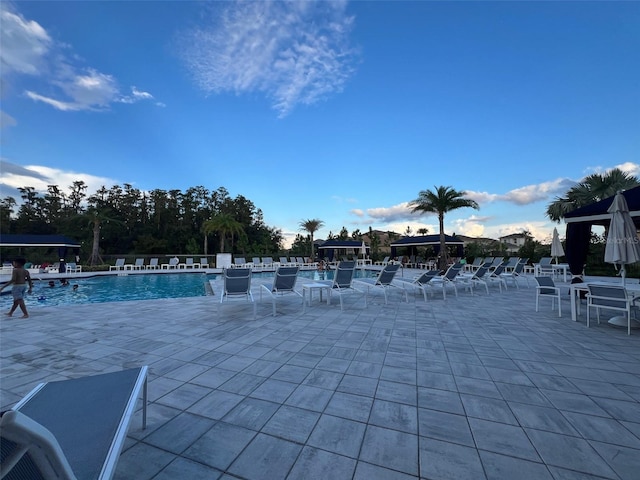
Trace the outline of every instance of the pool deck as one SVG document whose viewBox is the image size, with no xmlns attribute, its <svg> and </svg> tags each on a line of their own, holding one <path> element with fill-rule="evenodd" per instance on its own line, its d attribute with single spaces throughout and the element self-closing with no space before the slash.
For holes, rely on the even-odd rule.
<svg viewBox="0 0 640 480">
<path fill-rule="evenodd" d="M 450 479 L 637 479 L 640 471 L 640 331 L 613 328 L 604 323 L 586 328 L 584 310 L 576 323 L 570 320 L 568 295 L 563 295 L 563 318 L 544 300 L 540 312 L 535 312 L 535 289 L 522 284 L 520 289 L 480 291 L 435 296 L 425 303 L 421 294 L 410 294 L 408 304 L 398 292 L 391 292 L 387 306 L 380 292 L 370 295 L 367 308 L 361 294 L 346 295 L 343 313 L 336 298 L 330 307 L 316 299 L 303 315 L 300 297 L 282 297 L 276 318 L 271 316 L 271 303 L 259 301 L 260 280 L 253 283 L 259 313 L 254 320 L 252 306 L 237 302 L 219 305 L 217 296 L 35 308 L 27 320 L 3 317 L 0 322 L 0 406 L 9 408 L 38 383 L 149 365 L 149 419 L 144 431 L 137 411 L 114 479 L 355 479 L 359 480 Z M 407 277 L 419 272 L 406 270 L 402 274 Z M 214 281 L 214 290 L 219 293 L 221 283 Z"/>
</svg>

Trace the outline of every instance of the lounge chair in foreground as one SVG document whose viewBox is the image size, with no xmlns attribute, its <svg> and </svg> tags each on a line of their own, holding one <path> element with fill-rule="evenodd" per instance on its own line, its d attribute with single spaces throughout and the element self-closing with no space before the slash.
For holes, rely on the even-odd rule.
<svg viewBox="0 0 640 480">
<path fill-rule="evenodd" d="M 362 293 L 353 286 L 353 279 L 356 266 L 356 261 L 340 261 L 335 270 L 333 281 L 327 280 L 320 280 L 316 282 L 330 286 L 329 292 L 330 298 L 334 293 L 339 295 L 341 310 L 343 310 L 343 302 L 342 298 L 343 294 L 351 293 L 355 292 Z"/>
<path fill-rule="evenodd" d="M 226 301 L 229 301 L 236 298 L 240 298 L 253 304 L 254 319 L 256 316 L 256 306 L 251 291 L 252 268 L 234 268 L 232 269 L 224 269 L 223 274 L 223 289 L 220 298 L 220 304 Z"/>
<path fill-rule="evenodd" d="M 260 290 L 260 298 L 261 302 L 263 293 L 268 294 L 271 298 L 272 302 L 273 316 L 276 316 L 276 301 L 278 297 L 281 297 L 287 294 L 294 294 L 302 297 L 301 293 L 295 290 L 295 286 L 299 269 L 299 267 L 281 267 L 283 266 L 277 268 L 274 279 L 273 284 L 269 286 L 262 284 Z"/>
<path fill-rule="evenodd" d="M 142 415 L 142 427 L 146 429 L 147 387 L 147 366 L 87 377 L 44 383 L 40 384 L 10 410 L 3 413 L 0 422 L 0 435 L 2 450 L 1 477 L 6 480 L 56 479 L 107 480 L 112 478 L 141 392 L 143 396 Z"/>
<path fill-rule="evenodd" d="M 414 279 L 402 278 L 394 278 L 394 281 L 398 282 L 402 285 L 405 290 L 405 298 L 408 302 L 408 297 L 407 288 L 414 288 L 422 291 L 426 303 L 427 299 L 427 289 L 432 287 L 430 282 L 433 278 L 438 276 L 440 272 L 439 270 L 429 270 Z"/>
<path fill-rule="evenodd" d="M 383 292 L 386 305 L 387 303 L 387 291 L 393 287 L 397 288 L 392 282 L 400 267 L 400 264 L 387 264 L 380 272 L 376 278 L 358 278 L 353 280 L 358 283 L 357 284 L 365 287 L 365 308 L 367 305 L 367 299 L 370 289 L 381 289 Z"/>
</svg>

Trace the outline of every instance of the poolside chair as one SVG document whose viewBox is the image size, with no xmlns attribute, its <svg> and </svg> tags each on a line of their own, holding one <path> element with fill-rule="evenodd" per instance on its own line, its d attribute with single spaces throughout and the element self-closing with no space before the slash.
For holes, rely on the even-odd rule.
<svg viewBox="0 0 640 480">
<path fill-rule="evenodd" d="M 248 265 L 245 258 L 243 257 L 235 257 L 231 266 L 233 268 L 246 268 L 251 265 Z"/>
<path fill-rule="evenodd" d="M 339 295 L 341 310 L 343 310 L 343 303 L 342 296 L 345 294 L 357 292 L 358 293 L 363 293 L 353 287 L 353 281 L 356 265 L 356 261 L 340 261 L 335 270 L 333 281 L 327 280 L 320 280 L 316 282 L 330 286 L 329 292 L 330 298 L 334 293 Z"/>
<path fill-rule="evenodd" d="M 155 270 L 160 268 L 159 263 L 159 259 L 157 258 L 151 258 L 149 264 L 144 268 L 147 270 Z"/>
<path fill-rule="evenodd" d="M 433 278 L 439 275 L 440 271 L 438 270 L 429 270 L 414 279 L 402 278 L 394 278 L 394 282 L 399 282 L 405 290 L 405 298 L 407 302 L 408 300 L 407 288 L 414 288 L 422 291 L 426 303 L 427 299 L 427 289 L 432 288 L 432 284 L 430 282 Z"/>
<path fill-rule="evenodd" d="M 464 265 L 464 270 L 468 272 L 473 272 L 483 265 L 484 261 L 485 260 L 481 257 L 476 257 L 473 262 L 474 263 L 468 263 Z"/>
<path fill-rule="evenodd" d="M 365 287 L 365 308 L 367 305 L 367 301 L 368 295 L 371 289 L 381 289 L 383 292 L 386 305 L 387 303 L 387 291 L 393 287 L 398 287 L 392 283 L 392 282 L 400 267 L 398 264 L 392 265 L 393 264 L 388 264 L 381 270 L 376 278 L 358 278 L 354 279 L 354 282 Z"/>
<path fill-rule="evenodd" d="M 79 265 L 75 262 L 70 262 L 65 265 L 65 269 L 66 273 L 81 273 L 82 271 L 82 266 Z M 26 265 L 25 263 L 25 268 L 27 268 Z"/>
<path fill-rule="evenodd" d="M 498 267 L 503 265 L 504 261 L 504 257 L 494 257 L 491 264 L 488 266 L 489 270 L 489 271 L 493 271 Z M 486 266 L 486 261 L 485 264 Z"/>
<path fill-rule="evenodd" d="M 125 264 L 124 266 L 124 270 L 139 270 L 143 269 L 144 265 L 144 258 L 136 258 L 135 263 L 133 264 Z"/>
<path fill-rule="evenodd" d="M 526 282 L 529 288 L 529 281 L 528 276 L 524 275 L 524 271 L 525 263 L 520 262 L 515 265 L 512 271 L 504 271 L 499 275 L 505 279 L 505 283 L 508 280 L 512 281 L 516 288 L 519 288 L 518 279 L 523 278 Z"/>
<path fill-rule="evenodd" d="M 251 265 L 254 270 L 261 271 L 262 269 L 262 261 L 260 257 L 254 257 L 253 256 Z"/>
<path fill-rule="evenodd" d="M 177 269 L 179 261 L 179 260 L 177 257 L 173 257 L 172 259 L 171 257 L 168 264 L 162 264 L 162 269 Z"/>
<path fill-rule="evenodd" d="M 502 264 L 505 272 L 509 272 L 513 271 L 518 264 L 520 259 L 519 257 L 510 257 L 507 261 Z"/>
<path fill-rule="evenodd" d="M 388 264 L 389 262 L 390 256 L 385 256 L 383 260 L 382 261 L 378 261 L 373 264 L 375 265 L 379 265 L 384 266 Z"/>
<path fill-rule="evenodd" d="M 497 284 L 499 288 L 501 293 L 502 293 L 503 286 L 506 291 L 507 289 L 507 284 L 504 277 L 501 275 L 504 271 L 504 265 L 499 265 L 493 270 L 490 269 L 484 277 L 488 284 Z"/>
<path fill-rule="evenodd" d="M 185 269 L 189 268 L 193 269 L 194 268 L 200 268 L 200 264 L 196 262 L 193 261 L 195 260 L 191 257 L 189 257 L 185 259 L 185 263 L 183 264 L 179 264 L 179 266 L 182 265 Z"/>
<path fill-rule="evenodd" d="M 555 301 L 557 298 L 558 306 L 558 316 L 561 317 L 561 299 L 560 288 L 556 286 L 552 278 L 547 276 L 536 276 L 535 279 L 537 283 L 536 292 L 536 312 L 539 312 L 539 299 L 542 297 L 551 297 L 551 307 L 553 311 Z"/>
<path fill-rule="evenodd" d="M 470 286 L 473 295 L 473 288 L 477 285 L 483 285 L 488 295 L 489 291 L 487 277 L 488 273 L 489 275 L 488 267 L 483 265 L 470 275 L 459 275 L 456 279 L 460 278 L 462 283 L 464 283 Z"/>
<path fill-rule="evenodd" d="M 535 265 L 536 271 L 536 275 L 543 276 L 554 276 L 555 272 L 552 266 L 552 257 L 542 257 L 539 262 L 539 263 Z"/>
<path fill-rule="evenodd" d="M 256 316 L 256 306 L 251 291 L 251 286 L 252 268 L 234 268 L 232 269 L 223 269 L 223 281 L 224 283 L 220 298 L 220 304 L 227 301 L 237 298 L 241 298 L 253 304 L 254 319 Z"/>
<path fill-rule="evenodd" d="M 273 312 L 273 316 L 276 317 L 276 299 L 286 294 L 294 294 L 302 297 L 301 293 L 295 290 L 295 286 L 299 269 L 299 267 L 285 267 L 281 266 L 276 269 L 273 285 L 269 286 L 262 284 L 260 290 L 260 300 L 262 301 L 263 292 L 271 296 Z"/>
<path fill-rule="evenodd" d="M 598 324 L 600 324 L 600 309 L 624 312 L 627 321 L 628 329 L 628 335 L 631 335 L 631 308 L 634 301 L 633 297 L 628 296 L 624 286 L 622 285 L 599 285 L 589 284 L 588 287 L 589 290 L 586 296 L 587 300 L 587 327 L 590 327 L 590 310 L 595 307 Z"/>
<path fill-rule="evenodd" d="M 262 257 L 261 260 L 262 268 L 264 269 L 273 270 L 275 267 L 274 262 L 272 257 Z"/>
<path fill-rule="evenodd" d="M 200 260 L 199 264 L 200 268 L 209 268 L 209 266 L 208 259 L 205 257 L 201 257 Z"/>
<path fill-rule="evenodd" d="M 1 478 L 6 480 L 57 479 L 107 480 L 112 478 L 127 435 L 140 392 L 143 396 L 142 425 L 146 429 L 147 397 L 147 366 L 87 377 L 43 383 L 39 385 L 10 410 L 3 413 L 0 422 L 0 442 L 2 446 Z"/>
<path fill-rule="evenodd" d="M 446 299 L 446 290 L 447 286 L 453 287 L 456 297 L 458 296 L 456 284 L 456 278 L 461 270 L 461 266 L 455 264 L 450 266 L 447 270 L 444 275 L 440 276 L 434 277 L 431 281 L 434 286 L 438 285 L 442 286 L 443 298 Z"/>
<path fill-rule="evenodd" d="M 117 259 L 116 260 L 115 265 L 110 266 L 109 269 L 110 271 L 117 270 L 124 270 L 125 260 L 124 258 L 119 258 Z"/>
</svg>

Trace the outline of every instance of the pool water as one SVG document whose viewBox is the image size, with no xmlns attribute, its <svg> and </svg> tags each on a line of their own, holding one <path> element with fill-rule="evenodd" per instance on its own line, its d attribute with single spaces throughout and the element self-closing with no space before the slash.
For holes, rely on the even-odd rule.
<svg viewBox="0 0 640 480">
<path fill-rule="evenodd" d="M 158 274 L 147 274 L 98 276 L 78 279 L 70 278 L 68 286 L 61 286 L 59 280 L 55 280 L 55 287 L 49 287 L 47 280 L 35 280 L 33 290 L 25 299 L 28 308 L 123 301 L 205 296 L 210 294 L 209 281 L 220 279 L 220 275 L 200 273 Z M 313 280 L 332 280 L 334 271 L 322 271 L 309 270 L 299 272 L 299 282 Z M 12 303 L 11 287 L 7 287 L 0 296 L 0 310 L 9 309 Z M 275 272 L 255 272 L 252 277 L 256 280 L 273 278 Z M 355 277 L 367 277 L 376 276 L 377 272 L 359 270 L 355 271 Z M 72 287 L 78 285 L 77 290 Z"/>
</svg>

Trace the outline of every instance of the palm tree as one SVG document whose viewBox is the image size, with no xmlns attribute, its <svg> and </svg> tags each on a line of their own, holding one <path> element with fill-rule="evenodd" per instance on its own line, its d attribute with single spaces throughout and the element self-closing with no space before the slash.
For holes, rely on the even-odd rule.
<svg viewBox="0 0 640 480">
<path fill-rule="evenodd" d="M 439 222 L 440 258 L 439 268 L 444 270 L 447 266 L 448 262 L 444 228 L 444 215 L 448 212 L 459 208 L 470 207 L 475 209 L 479 209 L 479 204 L 475 201 L 470 199 L 464 198 L 465 191 L 458 191 L 449 186 L 439 186 L 435 191 L 429 190 L 420 191 L 418 198 L 408 204 L 413 207 L 411 212 L 437 213 Z"/>
<path fill-rule="evenodd" d="M 224 253 L 225 239 L 227 236 L 231 236 L 232 242 L 234 236 L 242 236 L 245 234 L 243 225 L 235 219 L 232 215 L 225 213 L 221 213 L 214 216 L 203 224 L 203 231 L 206 237 L 209 233 L 218 232 L 220 239 L 220 253 Z"/>
<path fill-rule="evenodd" d="M 547 206 L 546 215 L 552 220 L 558 222 L 568 213 L 580 207 L 591 204 L 614 195 L 619 191 L 624 190 L 638 186 L 640 183 L 637 178 L 617 168 L 614 168 L 608 172 L 601 174 L 592 174 L 586 177 L 580 182 L 569 189 L 563 197 L 558 197 Z"/>
<path fill-rule="evenodd" d="M 317 219 L 306 219 L 308 220 L 303 220 L 299 223 L 300 229 L 308 232 L 310 236 L 311 250 L 311 261 L 314 262 L 314 233 L 324 226 L 324 221 Z"/>
</svg>

